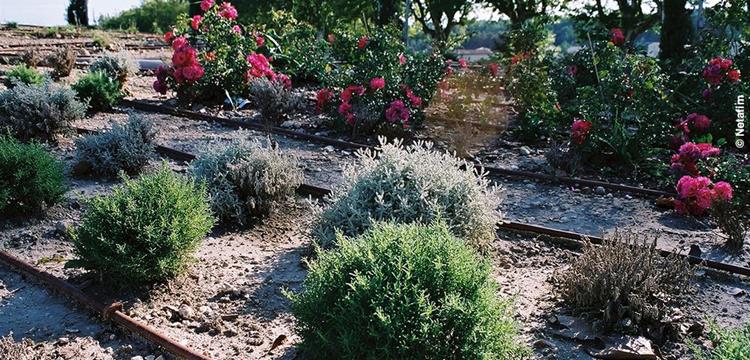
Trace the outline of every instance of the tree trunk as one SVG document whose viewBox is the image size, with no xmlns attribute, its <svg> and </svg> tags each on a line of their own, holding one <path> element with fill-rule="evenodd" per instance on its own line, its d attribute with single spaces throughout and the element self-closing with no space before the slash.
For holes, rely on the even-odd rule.
<svg viewBox="0 0 750 360">
<path fill-rule="evenodd" d="M 688 13 L 685 8 L 687 0 L 664 0 L 664 14 L 660 42 L 660 58 L 663 60 L 671 60 L 675 66 L 685 57 L 685 46 L 690 38 L 691 30 L 691 26 Z"/>
</svg>

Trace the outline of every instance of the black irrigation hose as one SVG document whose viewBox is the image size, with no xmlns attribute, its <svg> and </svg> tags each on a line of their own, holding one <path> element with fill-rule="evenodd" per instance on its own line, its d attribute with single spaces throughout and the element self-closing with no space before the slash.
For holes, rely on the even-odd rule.
<svg viewBox="0 0 750 360">
<path fill-rule="evenodd" d="M 374 146 L 295 131 L 279 127 L 241 121 L 219 117 L 188 110 L 180 109 L 160 104 L 156 104 L 137 100 L 122 100 L 120 105 L 140 110 L 177 116 L 202 121 L 218 123 L 228 127 L 235 128 L 251 129 L 263 132 L 282 135 L 303 140 L 312 141 L 347 149 L 372 149 Z M 581 185 L 593 187 L 602 187 L 606 189 L 625 192 L 650 197 L 675 197 L 674 193 L 660 190 L 644 188 L 595 180 L 550 175 L 525 171 L 514 170 L 492 167 L 486 167 L 476 163 L 474 167 L 495 176 L 516 177 L 572 185 Z"/>
<path fill-rule="evenodd" d="M 547 235 L 572 241 L 579 246 L 587 239 L 593 243 L 600 244 L 604 241 L 601 237 L 560 230 L 542 226 L 512 221 L 502 221 L 497 224 L 497 228 L 515 231 Z M 686 259 L 693 264 L 699 264 L 705 267 L 713 269 L 746 276 L 750 276 L 750 268 L 715 261 L 695 256 L 676 253 L 665 250 L 659 250 L 662 256 L 678 256 Z M 161 146 L 157 146 L 157 151 L 162 155 L 169 158 L 180 161 L 189 161 L 196 158 L 195 155 L 177 150 Z M 298 194 L 321 198 L 330 194 L 332 190 L 308 184 L 302 184 L 296 190 Z M 96 133 L 96 131 L 86 129 L 76 128 L 77 133 Z"/>
</svg>

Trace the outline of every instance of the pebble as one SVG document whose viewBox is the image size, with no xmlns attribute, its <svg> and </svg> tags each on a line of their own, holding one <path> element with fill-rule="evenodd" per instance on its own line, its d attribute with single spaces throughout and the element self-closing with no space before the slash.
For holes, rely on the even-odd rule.
<svg viewBox="0 0 750 360">
<path fill-rule="evenodd" d="M 182 318 L 185 319 L 192 319 L 195 315 L 194 311 L 191 307 L 186 304 L 182 304 L 179 309 L 179 313 Z"/>
<path fill-rule="evenodd" d="M 600 195 L 605 195 L 606 191 L 604 187 L 600 186 L 597 186 L 595 189 L 595 194 Z"/>
<path fill-rule="evenodd" d="M 134 356 L 129 360 L 143 360 L 145 359 L 141 356 Z"/>
</svg>

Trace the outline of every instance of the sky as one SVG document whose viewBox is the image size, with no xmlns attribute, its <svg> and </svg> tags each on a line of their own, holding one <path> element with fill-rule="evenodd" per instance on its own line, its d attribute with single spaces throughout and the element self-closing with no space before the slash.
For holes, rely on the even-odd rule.
<svg viewBox="0 0 750 360">
<path fill-rule="evenodd" d="M 69 2 L 68 0 L 0 0 L 0 23 L 15 22 L 23 24 L 53 26 L 56 25 L 65 25 L 65 10 Z M 102 15 L 113 15 L 140 4 L 142 0 L 89 0 L 89 15 L 90 19 L 97 19 Z"/>
</svg>

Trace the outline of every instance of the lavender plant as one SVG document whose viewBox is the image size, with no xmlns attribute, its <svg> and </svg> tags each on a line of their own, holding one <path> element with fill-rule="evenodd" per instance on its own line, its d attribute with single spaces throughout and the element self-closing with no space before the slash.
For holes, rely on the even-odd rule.
<svg viewBox="0 0 750 360">
<path fill-rule="evenodd" d="M 440 216 L 455 235 L 477 248 L 484 248 L 495 237 L 495 224 L 499 216 L 495 209 L 499 202 L 497 190 L 484 175 L 462 160 L 452 155 L 433 150 L 432 144 L 419 142 L 404 148 L 399 140 L 387 144 L 385 138 L 380 138 L 380 148 L 376 151 L 358 151 L 358 163 L 344 167 L 344 182 L 334 189 L 328 200 L 333 204 L 321 213 L 314 231 L 322 246 L 331 246 L 335 241 L 335 235 L 338 230 L 347 236 L 357 236 L 371 227 L 374 221 L 392 221 L 398 223 L 430 223 Z"/>
</svg>

